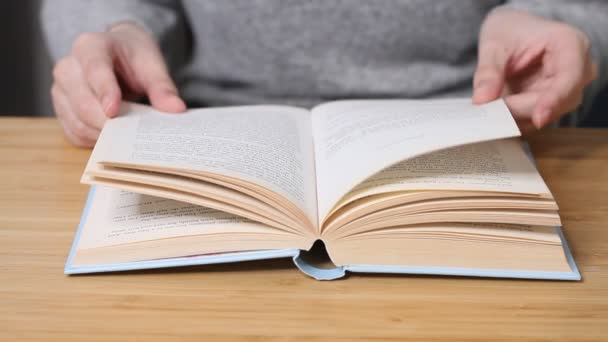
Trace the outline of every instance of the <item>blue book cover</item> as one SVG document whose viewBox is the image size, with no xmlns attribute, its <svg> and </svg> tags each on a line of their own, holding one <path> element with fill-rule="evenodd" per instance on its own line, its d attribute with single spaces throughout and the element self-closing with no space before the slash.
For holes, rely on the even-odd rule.
<svg viewBox="0 0 608 342">
<path fill-rule="evenodd" d="M 465 268 L 401 266 L 355 265 L 348 265 L 330 268 L 319 267 L 309 261 L 303 256 L 308 252 L 295 249 L 265 250 L 170 258 L 120 263 L 101 264 L 84 266 L 77 266 L 72 263 L 86 221 L 91 208 L 91 204 L 95 191 L 94 185 L 90 191 L 72 247 L 65 266 L 65 274 L 78 274 L 123 271 L 185 266 L 238 262 L 245 261 L 281 258 L 291 258 L 298 269 L 312 278 L 319 280 L 332 280 L 342 278 L 348 273 L 380 273 L 458 276 L 537 279 L 566 280 L 580 280 L 581 276 L 560 226 L 555 228 L 559 234 L 570 271 L 566 272 L 542 272 L 538 271 Z"/>
</svg>

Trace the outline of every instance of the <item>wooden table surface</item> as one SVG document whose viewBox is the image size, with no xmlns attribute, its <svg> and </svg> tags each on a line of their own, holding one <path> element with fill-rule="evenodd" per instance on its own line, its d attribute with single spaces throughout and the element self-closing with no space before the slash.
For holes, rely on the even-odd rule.
<svg viewBox="0 0 608 342">
<path fill-rule="evenodd" d="M 63 267 L 77 226 L 88 188 L 78 182 L 90 151 L 71 147 L 63 139 L 59 125 L 52 119 L 2 118 L 0 124 L 0 342 L 17 339 L 66 341 L 151 340 L 214 340 L 218 339 L 255 341 L 322 338 L 332 340 L 391 340 L 432 338 L 449 340 L 502 339 L 528 338 L 553 340 L 557 339 L 608 340 L 608 130 L 570 129 L 549 129 L 529 138 L 540 169 L 559 203 L 567 237 L 584 278 L 582 282 L 482 279 L 452 277 L 353 275 L 344 280 L 329 282 L 314 281 L 296 270 L 289 260 L 281 260 L 86 276 L 64 276 Z"/>
</svg>

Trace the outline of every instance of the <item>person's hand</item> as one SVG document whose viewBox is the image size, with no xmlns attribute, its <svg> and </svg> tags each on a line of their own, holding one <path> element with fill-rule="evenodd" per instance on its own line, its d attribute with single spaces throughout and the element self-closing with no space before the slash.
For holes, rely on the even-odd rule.
<svg viewBox="0 0 608 342">
<path fill-rule="evenodd" d="M 478 64 L 474 79 L 473 102 L 479 104 L 503 97 L 523 133 L 539 129 L 577 108 L 582 101 L 584 89 L 597 75 L 596 67 L 591 59 L 589 38 L 581 30 L 564 23 L 546 19 L 516 10 L 500 9 L 493 12 L 485 19 L 480 32 Z"/>
<path fill-rule="evenodd" d="M 164 112 L 181 112 L 187 108 L 178 94 L 176 87 L 169 74 L 158 45 L 152 36 L 134 23 L 122 22 L 111 27 L 108 31 L 101 33 L 83 33 L 75 41 L 69 55 L 58 61 L 53 70 L 53 82 L 51 94 L 55 112 L 69 141 L 78 146 L 89 147 L 94 145 L 106 120 L 118 114 L 122 98 L 134 99 L 140 96 L 147 96 L 154 107 Z"/>
</svg>

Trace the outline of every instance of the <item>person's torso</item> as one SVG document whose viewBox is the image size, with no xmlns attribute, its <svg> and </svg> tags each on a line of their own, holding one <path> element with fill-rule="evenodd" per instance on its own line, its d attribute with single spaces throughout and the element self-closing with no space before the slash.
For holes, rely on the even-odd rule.
<svg viewBox="0 0 608 342">
<path fill-rule="evenodd" d="M 183 5 L 193 37 L 191 59 L 178 78 L 182 86 L 185 97 L 210 105 L 220 105 L 269 102 L 297 104 L 307 106 L 323 101 L 340 98 L 396 97 L 417 98 L 431 96 L 447 96 L 469 92 L 476 61 L 476 47 L 480 26 L 486 14 L 502 1 L 494 0 L 447 0 L 439 1 L 417 0 L 358 1 L 288 0 L 256 0 L 192 1 L 184 0 Z"/>
</svg>

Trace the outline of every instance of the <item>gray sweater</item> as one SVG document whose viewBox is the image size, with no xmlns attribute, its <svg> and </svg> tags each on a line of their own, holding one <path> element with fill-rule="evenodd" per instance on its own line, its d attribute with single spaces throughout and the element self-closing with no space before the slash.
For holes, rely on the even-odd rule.
<svg viewBox="0 0 608 342">
<path fill-rule="evenodd" d="M 221 105 L 267 103 L 284 103 L 308 106 L 324 101 L 341 98 L 386 97 L 414 98 L 470 95 L 473 74 L 476 64 L 476 49 L 480 25 L 487 14 L 498 6 L 508 6 L 570 23 L 586 31 L 592 41 L 594 55 L 600 67 L 600 78 L 588 89 L 587 100 L 608 82 L 608 0 L 509 0 L 387 0 L 379 1 L 317 0 L 214 0 L 201 1 L 50 0 L 43 4 L 41 18 L 51 54 L 56 59 L 68 53 L 72 42 L 79 33 L 86 31 L 101 31 L 114 22 L 133 19 L 157 37 L 182 95 L 188 102 L 200 105 Z"/>
</svg>

